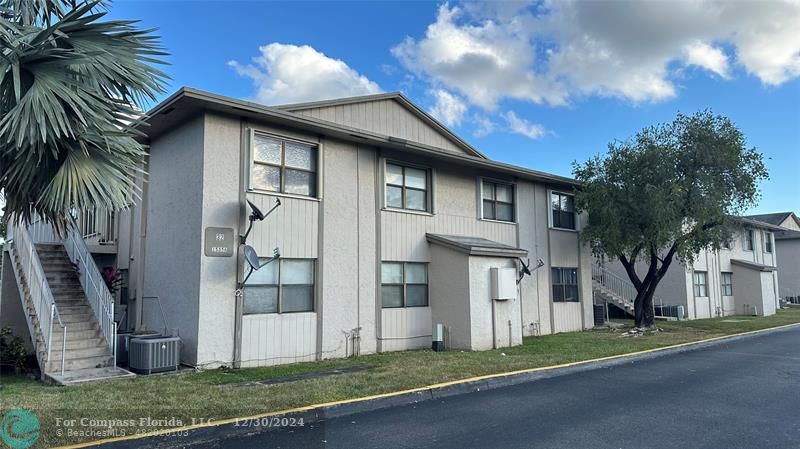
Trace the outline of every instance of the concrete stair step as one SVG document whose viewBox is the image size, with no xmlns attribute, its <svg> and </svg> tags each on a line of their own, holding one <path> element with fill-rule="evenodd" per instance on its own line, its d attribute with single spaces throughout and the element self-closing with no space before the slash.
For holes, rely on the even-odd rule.
<svg viewBox="0 0 800 449">
<path fill-rule="evenodd" d="M 97 339 L 101 338 L 101 333 L 99 327 L 96 327 L 92 329 L 75 329 L 71 326 L 67 326 L 67 341 L 68 345 L 72 341 L 81 341 L 89 339 Z M 57 331 L 54 330 L 51 341 L 60 344 L 63 339 L 63 331 L 60 327 Z"/>
<path fill-rule="evenodd" d="M 105 355 L 101 356 L 70 359 L 65 359 L 64 363 L 64 367 L 66 371 L 95 368 L 100 368 L 113 365 L 113 356 L 109 355 Z M 60 371 L 61 364 L 60 355 L 58 359 L 54 358 L 46 363 L 46 371 L 47 373 Z"/>
<path fill-rule="evenodd" d="M 71 331 L 82 331 L 95 330 L 99 329 L 98 325 L 94 319 L 90 321 L 70 322 L 65 322 L 65 326 L 67 327 L 67 331 L 68 335 Z M 62 328 L 59 326 L 54 326 L 54 335 L 57 333 L 62 333 Z"/>
<path fill-rule="evenodd" d="M 136 377 L 135 374 L 118 367 L 105 367 L 101 368 L 94 368 L 66 371 L 63 376 L 58 372 L 54 372 L 47 375 L 53 383 L 60 385 L 70 385 L 103 381 Z"/>
<path fill-rule="evenodd" d="M 91 347 L 67 349 L 65 354 L 65 361 L 77 360 L 82 359 L 111 356 L 111 354 L 107 347 L 93 346 L 89 346 Z M 61 345 L 53 345 L 51 352 L 51 361 L 58 361 L 60 368 L 61 352 Z"/>
<path fill-rule="evenodd" d="M 85 302 L 81 304 L 71 305 L 63 305 L 59 306 L 57 302 L 57 309 L 59 314 L 63 316 L 73 314 L 82 314 L 84 313 L 93 314 L 91 307 L 88 303 L 89 302 Z"/>
<path fill-rule="evenodd" d="M 96 319 L 92 313 L 84 312 L 80 313 L 64 314 L 59 312 L 61 319 L 65 324 L 68 328 L 74 324 L 88 322 L 92 322 Z"/>
<path fill-rule="evenodd" d="M 96 349 L 97 348 L 103 349 L 107 348 L 104 339 L 100 338 L 98 333 L 92 333 L 89 337 L 83 338 L 72 338 L 68 335 L 67 337 L 66 348 L 68 352 L 74 350 Z M 62 348 L 62 340 L 63 336 L 61 336 L 57 339 L 53 338 L 51 342 L 53 351 L 59 351 L 59 355 Z"/>
</svg>

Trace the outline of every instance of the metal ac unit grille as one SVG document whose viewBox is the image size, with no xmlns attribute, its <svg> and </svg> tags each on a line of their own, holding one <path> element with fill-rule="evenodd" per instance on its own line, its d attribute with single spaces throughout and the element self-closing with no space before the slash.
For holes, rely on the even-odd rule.
<svg viewBox="0 0 800 449">
<path fill-rule="evenodd" d="M 180 337 L 165 337 L 163 338 L 134 338 L 130 340 L 130 343 L 128 356 L 130 369 L 135 372 L 148 374 L 178 369 L 180 357 Z"/>
</svg>

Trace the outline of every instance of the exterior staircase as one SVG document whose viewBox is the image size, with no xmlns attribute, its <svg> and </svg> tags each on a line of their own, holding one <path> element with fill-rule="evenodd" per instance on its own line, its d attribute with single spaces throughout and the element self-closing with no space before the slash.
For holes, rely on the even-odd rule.
<svg viewBox="0 0 800 449">
<path fill-rule="evenodd" d="M 51 229 L 39 229 L 50 226 L 42 223 L 29 225 L 9 223 L 9 251 L 19 291 L 43 380 L 62 385 L 124 377 L 133 377 L 134 374 L 115 366 L 115 354 L 116 326 L 113 319 L 113 302 L 109 303 L 111 296 L 104 284 L 90 254 L 81 240 L 77 243 L 74 230 L 67 238 L 59 239 Z M 70 245 L 71 254 L 65 245 Z"/>
<path fill-rule="evenodd" d="M 114 357 L 106 344 L 96 319 L 80 283 L 77 273 L 62 244 L 37 244 L 36 248 L 62 322 L 67 329 L 67 343 L 64 355 L 65 371 L 73 371 L 107 367 L 114 365 Z M 63 327 L 55 325 L 52 339 L 53 347 L 46 371 L 52 372 L 60 368 L 61 353 L 63 334 Z"/>
<path fill-rule="evenodd" d="M 607 269 L 605 266 L 596 263 L 592 265 L 592 281 L 593 295 L 596 301 L 600 301 L 614 305 L 631 317 L 635 317 L 635 309 L 634 304 L 637 293 L 636 289 L 629 279 L 623 277 Z M 655 316 L 656 319 L 669 320 L 674 320 L 674 317 Z M 654 311 L 655 309 L 655 299 L 654 302 Z"/>
<path fill-rule="evenodd" d="M 634 302 L 637 292 L 629 280 L 624 279 L 609 271 L 606 268 L 593 263 L 592 270 L 592 282 L 593 294 L 596 301 L 613 304 L 628 315 L 634 317 Z"/>
</svg>

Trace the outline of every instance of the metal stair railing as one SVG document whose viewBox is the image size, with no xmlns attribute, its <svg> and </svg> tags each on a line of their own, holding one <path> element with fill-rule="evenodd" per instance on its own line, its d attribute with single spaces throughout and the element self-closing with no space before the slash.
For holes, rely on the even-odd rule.
<svg viewBox="0 0 800 449">
<path fill-rule="evenodd" d="M 81 232 L 73 217 L 69 216 L 69 223 L 63 243 L 71 261 L 79 266 L 79 280 L 88 301 L 92 309 L 108 346 L 113 355 L 114 365 L 116 367 L 116 344 L 117 324 L 114 320 L 114 298 L 95 263 Z"/>
<path fill-rule="evenodd" d="M 22 301 L 29 300 L 36 318 L 36 324 L 25 306 L 26 320 L 35 343 L 37 360 L 41 368 L 42 376 L 46 373 L 52 352 L 52 338 L 55 321 L 62 328 L 63 336 L 61 346 L 61 355 L 60 372 L 64 374 L 65 362 L 64 358 L 67 340 L 67 328 L 62 321 L 49 285 L 35 245 L 37 240 L 31 233 L 31 228 L 37 229 L 44 224 L 38 221 L 28 225 L 15 220 L 10 220 L 8 225 L 9 247 L 12 262 L 15 266 L 14 272 Z M 27 296 L 24 290 L 23 285 L 28 289 Z M 42 338 L 37 338 L 37 330 Z"/>
<path fill-rule="evenodd" d="M 603 287 L 608 290 L 614 295 L 621 299 L 624 304 L 630 306 L 632 310 L 637 294 L 637 290 L 630 281 L 610 271 L 603 266 L 596 264 L 592 264 L 592 279 L 596 281 Z"/>
</svg>

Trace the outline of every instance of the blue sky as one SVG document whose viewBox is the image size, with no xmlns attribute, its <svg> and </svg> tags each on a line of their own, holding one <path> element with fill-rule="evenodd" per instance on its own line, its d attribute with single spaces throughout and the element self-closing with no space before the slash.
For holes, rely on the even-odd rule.
<svg viewBox="0 0 800 449">
<path fill-rule="evenodd" d="M 209 2 L 117 1 L 110 6 L 112 18 L 141 20 L 145 27 L 156 27 L 169 56 L 170 93 L 183 85 L 239 98 L 274 104 L 337 96 L 399 90 L 493 159 L 569 176 L 572 160 L 582 161 L 605 150 L 609 141 L 629 137 L 644 126 L 671 120 L 678 111 L 688 113 L 707 108 L 730 117 L 744 131 L 750 145 L 764 152 L 772 178 L 762 185 L 763 199 L 753 213 L 793 210 L 800 212 L 800 187 L 796 173 L 800 167 L 800 78 L 800 5 L 733 2 L 722 4 L 650 2 L 633 5 L 620 2 L 547 3 L 321 2 Z"/>
</svg>

